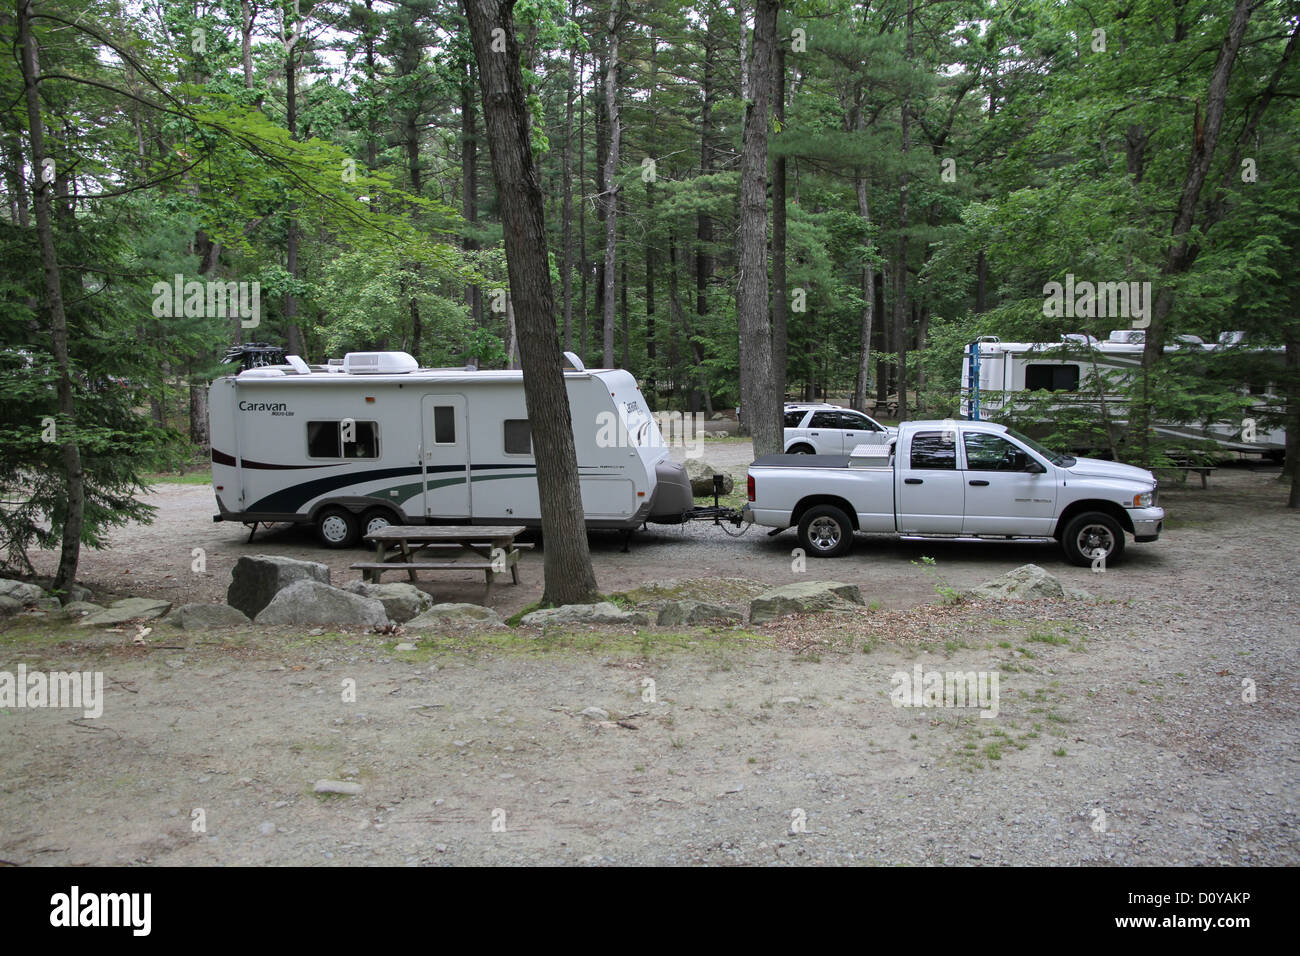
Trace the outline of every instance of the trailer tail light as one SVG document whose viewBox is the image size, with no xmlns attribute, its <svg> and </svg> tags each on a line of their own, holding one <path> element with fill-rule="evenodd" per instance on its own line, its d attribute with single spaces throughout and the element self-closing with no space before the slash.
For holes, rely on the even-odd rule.
<svg viewBox="0 0 1300 956">
<path fill-rule="evenodd" d="M 747 477 L 747 497 L 749 502 L 755 502 L 755 480 L 752 474 Z"/>
</svg>

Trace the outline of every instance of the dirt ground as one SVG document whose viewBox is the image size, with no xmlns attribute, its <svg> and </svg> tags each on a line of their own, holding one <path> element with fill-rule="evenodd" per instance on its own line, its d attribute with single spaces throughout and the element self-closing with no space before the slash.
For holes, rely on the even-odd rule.
<svg viewBox="0 0 1300 956">
<path fill-rule="evenodd" d="M 742 607 L 761 586 L 818 577 L 858 584 L 870 608 L 757 626 L 397 634 L 305 634 L 257 627 L 193 634 L 159 623 L 141 646 L 125 631 L 77 628 L 26 613 L 0 622 L 0 670 L 102 670 L 107 687 L 102 718 L 56 709 L 0 709 L 0 860 L 21 864 L 561 864 L 826 863 L 1297 864 L 1298 705 L 1300 515 L 1288 511 L 1274 470 L 1220 469 L 1209 483 L 1161 489 L 1170 518 L 1160 542 L 1129 546 L 1125 562 L 1100 574 L 1067 565 L 1052 545 L 921 543 L 862 536 L 850 557 L 792 568 L 793 533 L 732 537 L 707 524 L 639 533 L 626 555 L 616 534 L 591 537 L 600 588 L 644 599 L 687 593 Z M 215 506 L 207 486 L 160 485 L 156 523 L 115 533 L 113 549 L 85 554 L 80 578 L 101 600 L 138 593 L 180 602 L 223 600 L 231 566 L 240 554 L 269 553 L 326 561 L 340 584 L 365 552 L 325 552 L 306 531 L 276 527 L 247 545 L 245 528 L 210 521 Z M 988 720 L 972 709 L 892 706 L 891 675 L 922 670 L 998 672 L 1000 712 Z M 944 606 L 936 589 L 974 585 L 1031 561 L 1095 595 L 1094 601 Z M 540 596 L 542 555 L 525 554 L 519 587 L 498 584 L 492 602 L 505 617 Z M 422 581 L 441 601 L 482 601 L 481 575 Z M 748 444 L 710 443 L 704 457 L 743 479 Z M 312 784 L 323 778 L 359 783 L 360 795 L 315 795 Z M 193 549 L 204 548 L 206 571 L 192 571 Z"/>
</svg>

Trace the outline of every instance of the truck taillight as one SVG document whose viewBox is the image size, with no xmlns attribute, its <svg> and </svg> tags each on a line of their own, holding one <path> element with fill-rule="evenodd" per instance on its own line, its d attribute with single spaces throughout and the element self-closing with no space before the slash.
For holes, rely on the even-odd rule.
<svg viewBox="0 0 1300 956">
<path fill-rule="evenodd" d="M 755 478 L 750 474 L 747 478 L 747 495 L 748 501 L 753 502 L 755 501 Z"/>
</svg>

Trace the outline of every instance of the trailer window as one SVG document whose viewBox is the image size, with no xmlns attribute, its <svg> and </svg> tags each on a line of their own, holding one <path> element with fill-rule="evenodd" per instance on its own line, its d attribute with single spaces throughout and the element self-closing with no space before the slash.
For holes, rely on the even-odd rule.
<svg viewBox="0 0 1300 956">
<path fill-rule="evenodd" d="M 1025 390 L 1078 391 L 1080 372 L 1079 366 L 1074 364 L 1027 364 L 1025 371 Z"/>
<path fill-rule="evenodd" d="M 307 426 L 308 457 L 331 459 L 345 458 L 358 459 L 379 458 L 377 422 L 347 420 L 348 424 L 345 432 L 344 421 L 308 421 Z"/>
<path fill-rule="evenodd" d="M 455 406 L 434 406 L 434 445 L 454 445 L 456 441 Z"/>
<path fill-rule="evenodd" d="M 911 469 L 948 470 L 956 470 L 956 449 L 955 432 L 932 431 L 918 433 L 911 439 L 910 464 Z"/>
<path fill-rule="evenodd" d="M 340 428 L 342 441 L 343 457 L 351 459 L 375 459 L 379 457 L 377 423 L 370 421 L 354 421 L 351 429 L 345 428 Z"/>
<path fill-rule="evenodd" d="M 504 450 L 505 454 L 526 455 L 532 455 L 531 429 L 528 420 L 504 420 Z"/>
</svg>

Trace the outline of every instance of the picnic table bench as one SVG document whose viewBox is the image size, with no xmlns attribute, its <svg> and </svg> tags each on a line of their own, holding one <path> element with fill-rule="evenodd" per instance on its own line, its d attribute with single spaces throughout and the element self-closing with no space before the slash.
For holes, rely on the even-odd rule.
<svg viewBox="0 0 1300 956">
<path fill-rule="evenodd" d="M 366 535 L 364 539 L 375 544 L 376 553 L 374 561 L 353 563 L 351 569 L 362 571 L 365 580 L 377 584 L 385 571 L 407 571 L 412 582 L 417 581 L 417 572 L 423 570 L 482 570 L 486 579 L 486 597 L 490 598 L 495 575 L 509 569 L 513 583 L 518 584 L 517 565 L 522 549 L 534 547 L 530 544 L 517 544 L 514 539 L 526 529 L 522 526 L 485 527 L 481 526 L 438 525 L 410 526 L 392 525 Z"/>
</svg>

